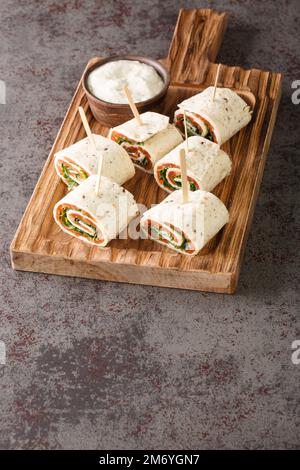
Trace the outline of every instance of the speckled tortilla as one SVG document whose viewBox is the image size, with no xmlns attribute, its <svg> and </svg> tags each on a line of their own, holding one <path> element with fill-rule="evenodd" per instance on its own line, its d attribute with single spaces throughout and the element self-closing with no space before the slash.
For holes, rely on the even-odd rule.
<svg viewBox="0 0 300 470">
<path fill-rule="evenodd" d="M 178 105 L 179 109 L 175 113 L 175 119 L 184 109 L 187 113 L 194 113 L 199 115 L 205 119 L 211 126 L 218 142 L 219 146 L 228 140 L 241 129 L 249 123 L 251 119 L 251 110 L 247 103 L 236 93 L 230 89 L 226 88 L 217 88 L 214 102 L 213 97 L 214 87 L 208 87 L 202 92 L 182 102 Z"/>
<path fill-rule="evenodd" d="M 186 155 L 187 176 L 193 178 L 198 184 L 200 189 L 206 191 L 210 191 L 221 182 L 223 178 L 230 174 L 232 164 L 228 155 L 216 144 L 202 137 L 193 136 L 188 138 L 188 151 Z M 160 187 L 171 193 L 172 189 L 166 187 L 160 183 L 160 171 L 165 168 L 176 168 L 180 169 L 180 155 L 179 155 L 181 148 L 186 149 L 186 141 L 178 146 L 166 155 L 155 165 L 154 174 L 156 181 Z"/>
<path fill-rule="evenodd" d="M 132 194 L 119 185 L 104 176 L 101 179 L 99 195 L 95 192 L 97 176 L 92 175 L 55 205 L 53 213 L 55 220 L 63 231 L 89 243 L 94 244 L 92 240 L 88 240 L 77 233 L 71 234 L 68 229 L 67 231 L 59 218 L 57 213 L 60 206 L 65 207 L 69 205 L 73 206 L 79 211 L 84 211 L 89 214 L 96 220 L 97 226 L 100 229 L 104 239 L 100 246 L 106 246 L 109 241 L 116 238 L 118 234 L 124 230 L 127 226 L 139 213 L 137 205 Z"/>
<path fill-rule="evenodd" d="M 179 132 L 174 125 L 169 125 L 168 127 L 152 137 L 146 141 L 143 147 L 146 149 L 150 156 L 153 167 L 163 156 L 179 144 L 183 140 Z M 153 174 L 153 169 L 149 172 Z"/>
<path fill-rule="evenodd" d="M 147 233 L 146 223 L 148 220 L 166 226 L 171 225 L 183 232 L 196 248 L 192 255 L 196 255 L 210 239 L 216 235 L 229 220 L 229 214 L 224 204 L 214 195 L 208 192 L 199 190 L 194 192 L 189 192 L 189 202 L 182 204 L 182 191 L 178 190 L 173 192 L 161 203 L 150 209 L 143 214 L 141 221 L 141 227 L 144 233 Z M 175 248 L 171 245 L 167 246 L 181 253 L 188 254 L 183 251 Z"/>
<path fill-rule="evenodd" d="M 112 129 L 119 133 L 124 135 L 130 140 L 136 142 L 143 142 L 149 139 L 160 132 L 167 128 L 169 124 L 169 117 L 163 115 L 158 113 L 152 112 L 147 112 L 140 115 L 143 125 L 139 126 L 135 118 L 134 118 Z"/>
<path fill-rule="evenodd" d="M 148 173 L 153 173 L 153 169 L 156 162 L 161 159 L 164 155 L 170 151 L 183 141 L 183 139 L 180 133 L 173 124 L 166 124 L 168 125 L 155 133 L 149 133 L 152 135 L 142 142 L 133 142 L 133 146 L 143 149 L 148 153 L 151 164 L 151 168 L 145 168 L 139 165 L 132 160 L 135 165 L 142 170 Z M 130 140 L 134 134 L 132 133 L 127 134 L 127 123 L 124 124 L 110 130 L 109 136 L 111 137 L 114 131 Z M 147 114 L 165 117 L 156 113 L 144 113 Z M 138 134 L 141 139 L 143 134 Z M 136 126 L 137 126 L 135 120 L 133 120 Z M 140 116 L 143 118 L 144 114 Z M 152 129 L 154 132 L 154 127 Z"/>
<path fill-rule="evenodd" d="M 102 153 L 103 157 L 102 175 L 105 176 L 122 185 L 123 184 L 134 176 L 135 172 L 135 168 L 130 158 L 125 150 L 120 146 L 111 140 L 102 136 L 97 134 L 93 134 L 97 149 Z M 86 172 L 88 176 L 97 174 L 97 171 L 99 159 L 99 154 L 96 154 L 92 145 L 87 137 L 56 153 L 54 163 L 57 174 L 63 179 L 59 171 L 58 165 L 58 161 L 67 158 L 71 159 L 74 163 L 82 168 Z"/>
</svg>

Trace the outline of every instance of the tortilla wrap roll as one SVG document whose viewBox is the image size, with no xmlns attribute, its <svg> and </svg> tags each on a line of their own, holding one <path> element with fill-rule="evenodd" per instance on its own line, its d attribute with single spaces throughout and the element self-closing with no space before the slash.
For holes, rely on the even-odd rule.
<svg viewBox="0 0 300 470">
<path fill-rule="evenodd" d="M 187 176 L 190 190 L 195 191 L 200 189 L 206 191 L 211 191 L 230 173 L 232 165 L 231 161 L 227 153 L 220 149 L 219 145 L 209 141 L 203 137 L 197 136 L 187 138 L 188 150 L 186 153 L 186 158 Z M 186 142 L 183 142 L 157 162 L 154 169 L 154 174 L 157 184 L 165 190 L 169 192 L 180 189 L 181 183 L 180 150 L 186 148 Z"/>
<path fill-rule="evenodd" d="M 228 140 L 241 129 L 249 123 L 252 116 L 252 112 L 246 102 L 236 93 L 230 89 L 226 88 L 217 88 L 214 101 L 213 98 L 214 87 L 208 87 L 203 92 L 199 93 L 184 101 L 178 105 L 179 109 L 175 111 L 174 121 L 177 128 L 184 134 L 184 110 L 186 114 L 187 130 L 188 136 L 199 135 L 220 145 Z"/>
<path fill-rule="evenodd" d="M 143 123 L 143 126 L 138 125 L 135 119 L 126 122 L 110 130 L 109 137 L 123 147 L 128 153 L 134 164 L 144 171 L 152 174 L 155 163 L 171 150 L 177 146 L 183 140 L 180 133 L 175 126 L 169 123 L 169 117 L 157 113 L 151 112 L 147 112 L 140 115 Z"/>
<path fill-rule="evenodd" d="M 117 237 L 139 213 L 137 205 L 132 194 L 113 181 L 104 176 L 101 176 L 99 195 L 96 194 L 96 189 L 97 175 L 92 175 L 84 181 L 55 205 L 53 213 L 55 221 L 63 231 L 85 242 L 101 247 L 105 247 L 109 241 Z"/>
<path fill-rule="evenodd" d="M 77 186 L 90 176 L 97 173 L 99 158 L 99 153 L 95 153 L 94 148 L 87 137 L 56 153 L 54 163 L 55 168 L 58 175 L 70 190 Z M 111 140 L 100 135 L 93 134 L 97 150 L 102 153 L 103 157 L 102 175 L 106 176 L 121 185 L 134 176 L 135 169 L 126 151 Z"/>
<path fill-rule="evenodd" d="M 195 256 L 204 246 L 208 241 L 214 237 L 229 220 L 229 214 L 224 204 L 214 195 L 208 192 L 199 190 L 193 192 L 189 192 L 189 201 L 183 205 L 182 200 L 182 190 L 178 190 L 171 194 L 159 204 L 144 213 L 141 220 L 141 229 L 149 238 L 174 250 L 182 254 Z"/>
</svg>

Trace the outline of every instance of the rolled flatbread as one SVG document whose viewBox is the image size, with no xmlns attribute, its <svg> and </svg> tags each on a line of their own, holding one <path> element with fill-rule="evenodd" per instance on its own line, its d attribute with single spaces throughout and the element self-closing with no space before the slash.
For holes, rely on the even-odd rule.
<svg viewBox="0 0 300 470">
<path fill-rule="evenodd" d="M 109 241 L 117 237 L 139 213 L 137 205 L 132 194 L 116 183 L 104 176 L 101 176 L 100 189 L 98 196 L 96 193 L 96 186 L 97 176 L 92 175 L 84 181 L 55 205 L 53 213 L 55 221 L 63 231 L 85 242 L 102 247 L 106 246 Z"/>
<path fill-rule="evenodd" d="M 87 137 L 56 153 L 54 163 L 57 174 L 68 187 L 71 190 L 91 175 L 97 174 L 99 158 L 99 154 L 94 152 L 94 148 Z M 106 176 L 121 185 L 134 176 L 135 169 L 126 151 L 111 140 L 100 135 L 93 134 L 97 150 L 103 155 L 102 175 Z"/>
<path fill-rule="evenodd" d="M 167 153 L 178 145 L 183 140 L 180 133 L 169 121 L 169 117 L 153 112 L 147 112 L 141 115 L 143 126 L 138 125 L 135 118 L 110 130 L 109 137 L 123 147 L 128 153 L 134 164 L 144 171 L 149 173 L 153 173 L 153 168 L 156 162 L 160 159 Z"/>
<path fill-rule="evenodd" d="M 187 139 L 188 149 L 186 153 L 186 158 L 187 176 L 191 192 L 200 189 L 206 191 L 212 191 L 226 176 L 230 174 L 232 163 L 227 153 L 220 149 L 219 145 L 199 136 L 194 136 Z M 186 148 L 186 142 L 183 142 L 157 162 L 154 169 L 154 174 L 156 181 L 160 187 L 169 192 L 182 188 L 181 187 L 180 150 Z"/>
<path fill-rule="evenodd" d="M 174 121 L 177 128 L 184 134 L 184 111 L 186 112 L 187 130 L 188 136 L 199 135 L 220 145 L 228 140 L 241 129 L 249 123 L 252 116 L 252 112 L 246 102 L 236 93 L 230 89 L 226 88 L 217 88 L 214 101 L 213 98 L 214 87 L 207 87 L 204 91 L 185 100 L 177 106 L 180 108 L 175 112 Z"/>
<path fill-rule="evenodd" d="M 178 190 L 171 194 L 159 204 L 144 213 L 141 220 L 141 228 L 143 233 L 151 239 L 185 255 L 196 255 L 210 239 L 214 237 L 229 220 L 229 214 L 224 204 L 214 195 L 208 192 L 199 190 L 193 192 L 189 192 L 189 201 L 183 205 L 182 200 L 182 191 Z"/>
</svg>

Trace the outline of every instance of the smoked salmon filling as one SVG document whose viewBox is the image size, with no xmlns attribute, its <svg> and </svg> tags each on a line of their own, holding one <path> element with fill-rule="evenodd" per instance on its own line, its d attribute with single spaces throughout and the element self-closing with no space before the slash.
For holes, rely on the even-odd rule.
<svg viewBox="0 0 300 470">
<path fill-rule="evenodd" d="M 201 121 L 201 124 L 191 117 L 190 115 L 186 114 L 186 121 L 187 131 L 188 137 L 195 136 L 201 136 L 213 142 L 217 143 L 217 140 L 215 136 L 212 128 L 208 121 L 199 115 L 195 113 L 193 113 L 196 118 Z M 175 117 L 175 125 L 180 131 L 185 136 L 184 119 L 184 114 L 178 113 Z"/>
<path fill-rule="evenodd" d="M 152 170 L 152 164 L 151 159 L 149 154 L 143 146 L 145 142 L 137 142 L 131 141 L 125 136 L 115 131 L 111 132 L 111 140 L 115 141 L 116 143 L 120 145 L 126 150 L 130 157 L 133 163 L 141 167 L 146 170 Z"/>
<path fill-rule="evenodd" d="M 56 218 L 64 228 L 66 230 L 72 233 L 74 236 L 83 237 L 91 241 L 96 244 L 101 244 L 104 240 L 101 230 L 97 227 L 97 223 L 94 217 L 88 212 L 78 208 L 76 206 L 67 204 L 62 204 L 57 207 L 56 214 Z"/>
<path fill-rule="evenodd" d="M 156 170 L 159 180 L 160 184 L 169 189 L 174 190 L 180 189 L 182 185 L 181 176 L 181 172 L 180 167 L 174 164 L 169 164 L 168 166 L 164 165 L 158 166 Z M 191 191 L 195 191 L 200 189 L 199 185 L 195 179 L 189 176 L 187 177 Z"/>
<path fill-rule="evenodd" d="M 143 223 L 143 228 L 148 234 L 150 238 L 154 240 L 170 246 L 189 254 L 193 254 L 196 250 L 194 245 L 184 232 L 173 225 L 168 223 L 162 224 L 152 220 L 148 219 Z"/>
<path fill-rule="evenodd" d="M 79 184 L 90 176 L 81 166 L 76 163 L 69 157 L 65 157 L 63 158 L 59 158 L 55 163 L 58 171 L 62 179 L 68 187 L 69 191 L 70 190 L 79 185 Z"/>
</svg>

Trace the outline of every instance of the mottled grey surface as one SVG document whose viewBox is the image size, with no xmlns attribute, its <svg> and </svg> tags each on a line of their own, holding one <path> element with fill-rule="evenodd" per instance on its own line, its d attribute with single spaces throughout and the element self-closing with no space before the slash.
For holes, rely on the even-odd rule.
<svg viewBox="0 0 300 470">
<path fill-rule="evenodd" d="M 0 4 L 0 78 L 7 83 L 7 105 L 0 105 L 1 131 L 1 268 L 0 339 L 6 343 L 8 363 L 0 368 L 1 402 L 0 448 L 186 448 L 299 448 L 299 386 L 300 367 L 291 363 L 291 344 L 300 334 L 298 285 L 299 279 L 299 126 L 300 107 L 291 103 L 291 82 L 300 78 L 299 1 L 185 1 L 185 7 L 209 6 L 230 12 L 229 26 L 218 60 L 224 63 L 279 71 L 285 74 L 282 101 L 247 248 L 237 293 L 233 296 L 218 295 L 59 277 L 11 271 L 9 245 L 32 192 L 85 64 L 91 56 L 123 52 L 135 52 L 157 57 L 166 56 L 181 1 L 172 0 L 141 2 L 130 0 L 108 1 L 56 0 L 2 0 Z"/>
</svg>

